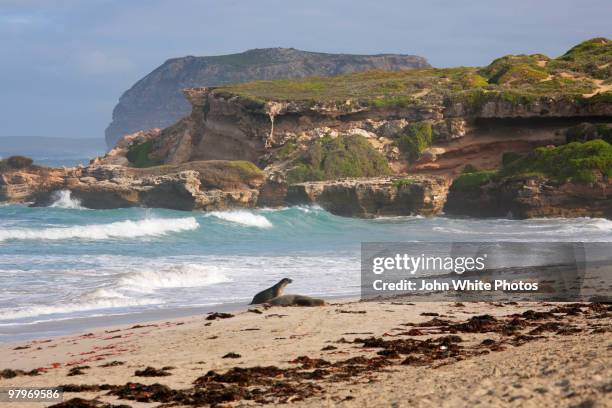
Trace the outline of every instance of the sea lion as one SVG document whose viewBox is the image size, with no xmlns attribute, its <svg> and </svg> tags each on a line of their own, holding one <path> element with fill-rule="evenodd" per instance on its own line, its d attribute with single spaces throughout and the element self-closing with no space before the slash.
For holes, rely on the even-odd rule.
<svg viewBox="0 0 612 408">
<path fill-rule="evenodd" d="M 325 305 L 324 300 L 302 295 L 290 294 L 276 297 L 268 301 L 267 303 L 274 306 L 321 306 Z"/>
<path fill-rule="evenodd" d="M 269 301 L 274 298 L 281 296 L 286 285 L 293 282 L 288 278 L 282 278 L 278 283 L 271 287 L 256 294 L 250 304 L 260 304 L 265 303 Z"/>
</svg>

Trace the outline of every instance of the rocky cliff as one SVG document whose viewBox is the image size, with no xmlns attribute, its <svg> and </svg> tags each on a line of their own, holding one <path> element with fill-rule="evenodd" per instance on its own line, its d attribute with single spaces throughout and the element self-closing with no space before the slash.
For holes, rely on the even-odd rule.
<svg viewBox="0 0 612 408">
<path fill-rule="evenodd" d="M 360 216 L 455 213 L 480 216 L 512 214 L 519 217 L 588 215 L 609 216 L 612 202 L 609 198 L 609 180 L 612 176 L 612 40 L 597 38 L 578 45 L 554 60 L 541 54 L 504 56 L 481 68 L 414 69 L 394 72 L 378 70 L 327 77 L 312 77 L 289 80 L 255 82 L 216 87 L 187 88 L 183 93 L 191 105 L 191 113 L 168 128 L 140 131 L 124 137 L 109 154 L 95 159 L 89 168 L 126 167 L 131 179 L 127 188 L 139 192 L 130 202 L 179 208 L 227 208 L 231 206 L 262 206 L 315 203 L 339 215 Z M 149 199 L 148 191 L 178 191 L 153 187 L 164 183 L 159 177 L 171 177 L 179 192 L 193 187 L 187 175 L 176 176 L 192 163 L 203 163 L 221 159 L 226 167 L 239 160 L 261 168 L 258 186 L 222 187 L 215 191 L 244 191 L 248 199 L 201 204 L 200 193 L 215 189 L 206 187 L 207 168 L 199 172 L 200 187 L 184 205 L 175 205 L 172 198 Z M 97 179 L 96 188 L 103 187 L 108 180 L 106 176 Z"/>
<path fill-rule="evenodd" d="M 312 76 L 327 76 L 374 69 L 382 69 L 391 71 L 415 68 L 424 68 L 430 66 L 424 58 L 411 55 L 384 54 L 378 55 L 360 55 L 316 53 L 284 48 L 271 48 L 250 50 L 242 53 L 221 56 L 199 57 L 190 56 L 171 59 L 140 80 L 121 96 L 120 100 L 113 112 L 113 120 L 106 131 L 106 139 L 108 147 L 112 147 L 123 135 L 151 128 L 166 128 L 190 112 L 190 105 L 183 97 L 181 90 L 190 87 L 213 86 L 259 80 L 298 78 Z"/>
</svg>

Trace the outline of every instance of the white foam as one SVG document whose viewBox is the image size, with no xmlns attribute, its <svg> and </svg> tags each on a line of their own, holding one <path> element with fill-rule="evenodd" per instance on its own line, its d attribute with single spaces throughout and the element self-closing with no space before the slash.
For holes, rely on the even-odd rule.
<svg viewBox="0 0 612 408">
<path fill-rule="evenodd" d="M 78 226 L 45 228 L 35 229 L 31 228 L 5 229 L 0 231 L 0 241 L 11 240 L 57 240 L 78 238 L 92 240 L 100 240 L 116 238 L 131 238 L 162 235 L 173 232 L 177 232 L 196 229 L 200 226 L 194 217 L 187 217 L 189 218 L 147 219 L 136 221 L 127 220 L 105 224 L 95 224 Z"/>
<path fill-rule="evenodd" d="M 228 277 L 221 272 L 219 268 L 211 265 L 204 265 L 188 263 L 174 266 L 169 270 L 151 270 L 128 274 L 120 279 L 118 282 L 119 289 L 148 293 L 159 289 L 170 288 L 199 287 L 232 281 Z"/>
<path fill-rule="evenodd" d="M 65 303 L 54 305 L 34 305 L 0 311 L 0 320 L 16 319 L 55 314 L 63 314 L 95 310 L 150 305 L 162 303 L 161 300 L 153 298 L 129 298 L 115 291 L 106 289 L 99 289 L 91 293 L 84 295 L 81 300 L 73 303 Z"/>
<path fill-rule="evenodd" d="M 71 197 L 71 190 L 62 190 L 60 191 L 55 191 L 52 195 L 54 202 L 49 206 L 54 208 L 75 209 L 85 209 L 81 204 L 81 200 Z"/>
<path fill-rule="evenodd" d="M 235 211 L 228 211 L 224 212 L 214 211 L 207 214 L 207 216 L 212 216 L 225 221 L 241 224 L 246 226 L 262 228 L 270 228 L 274 225 L 265 217 L 261 215 L 255 214 L 251 212 L 243 210 L 237 210 Z"/>
</svg>

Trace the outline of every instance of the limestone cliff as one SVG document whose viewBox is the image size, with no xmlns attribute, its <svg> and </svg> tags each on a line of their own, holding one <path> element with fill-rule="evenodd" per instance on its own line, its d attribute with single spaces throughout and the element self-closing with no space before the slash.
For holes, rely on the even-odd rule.
<svg viewBox="0 0 612 408">
<path fill-rule="evenodd" d="M 396 70 L 429 67 L 425 59 L 419 56 L 387 54 L 371 55 L 327 54 L 281 48 L 256 49 L 237 54 L 219 56 L 199 57 L 190 56 L 171 59 L 140 80 L 122 95 L 113 112 L 113 120 L 106 130 L 106 141 L 110 149 L 123 135 L 151 128 L 166 128 L 189 113 L 190 107 L 180 92 L 185 88 L 228 84 L 259 80 L 298 78 L 310 76 L 327 76 L 374 69 Z"/>
<path fill-rule="evenodd" d="M 228 208 L 232 206 L 270 206 L 314 202 L 339 215 L 360 216 L 454 213 L 482 216 L 511 214 L 522 217 L 545 215 L 583 215 L 610 216 L 609 180 L 612 175 L 612 101 L 611 84 L 612 40 L 598 38 L 582 43 L 555 60 L 539 54 L 505 56 L 482 68 L 417 69 L 394 72 L 377 70 L 330 77 L 315 77 L 276 81 L 261 81 L 217 87 L 187 88 L 183 93 L 191 105 L 191 113 L 168 128 L 136 132 L 123 138 L 109 154 L 95 159 L 70 186 L 87 194 L 82 177 L 95 169 L 110 166 L 123 169 L 129 177 L 99 176 L 92 191 L 111 190 L 108 183 L 117 178 L 126 187 L 120 198 L 134 205 L 156 205 L 174 208 Z M 207 187 L 208 169 L 191 169 L 192 162 L 202 166 L 212 160 L 222 160 L 223 166 L 232 168 L 234 161 L 243 161 L 259 168 L 258 185 Z M 230 199 L 203 204 L 214 189 L 219 195 L 232 191 Z M 246 193 L 241 200 L 233 196 L 239 191 Z M 20 188 L 12 181 L 8 182 L 16 192 Z M 184 172 L 197 171 L 199 175 Z"/>
<path fill-rule="evenodd" d="M 144 156 L 153 164 L 172 164 L 211 159 L 249 160 L 265 170 L 267 180 L 258 199 L 260 203 L 276 205 L 292 202 L 298 190 L 305 202 L 316 202 L 339 214 L 366 216 L 381 213 L 420 213 L 416 207 L 396 205 L 398 189 L 390 193 L 390 181 L 379 178 L 371 182 L 338 183 L 334 180 L 343 177 L 405 176 L 426 175 L 453 179 L 469 166 L 483 170 L 500 169 L 505 153 L 526 154 L 539 147 L 565 144 L 567 132 L 582 122 L 593 122 L 595 127 L 609 125 L 612 120 L 611 77 L 612 41 L 599 38 L 578 45 L 559 58 L 551 59 L 540 54 L 503 57 L 482 68 L 424 69 L 398 72 L 374 71 L 330 77 L 306 78 L 287 81 L 264 81 L 219 87 L 190 88 L 183 91 L 192 108 L 191 114 L 152 136 L 140 136 L 148 142 L 131 143 L 126 149 Z M 538 210 L 519 210 L 517 206 L 512 213 L 526 215 L 538 214 Z M 441 211 L 442 204 L 421 212 L 434 214 Z M 548 205 L 544 199 L 530 204 L 533 208 Z M 434 195 L 445 196 L 445 181 Z M 570 201 L 554 200 L 561 207 L 571 207 Z M 382 205 L 371 205 L 377 193 Z M 376 154 L 364 150 L 362 139 Z M 542 214 L 560 214 L 564 212 L 542 210 Z M 410 190 L 414 201 L 418 182 Z M 111 156 L 99 160 L 105 163 L 116 159 Z M 342 202 L 342 194 L 355 200 Z M 587 206 L 575 214 L 589 213 Z M 585 189 L 568 189 L 587 194 Z M 607 213 L 593 207 L 596 214 Z M 381 158 L 389 165 L 378 165 Z"/>
</svg>

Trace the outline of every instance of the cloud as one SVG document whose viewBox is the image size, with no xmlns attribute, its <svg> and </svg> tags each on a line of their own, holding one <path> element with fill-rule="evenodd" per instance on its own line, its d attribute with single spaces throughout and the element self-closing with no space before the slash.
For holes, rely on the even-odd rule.
<svg viewBox="0 0 612 408">
<path fill-rule="evenodd" d="M 135 64 L 129 59 L 124 57 L 111 55 L 98 50 L 84 51 L 78 55 L 77 62 L 78 67 L 83 73 L 97 75 L 114 74 L 130 72 L 135 68 Z"/>
</svg>

